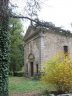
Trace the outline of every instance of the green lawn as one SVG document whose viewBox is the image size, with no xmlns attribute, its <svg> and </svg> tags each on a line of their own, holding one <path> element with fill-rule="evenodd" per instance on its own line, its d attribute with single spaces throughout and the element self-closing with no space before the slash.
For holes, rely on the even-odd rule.
<svg viewBox="0 0 72 96">
<path fill-rule="evenodd" d="M 44 90 L 48 88 L 47 85 L 43 84 L 41 81 L 39 81 L 28 79 L 24 77 L 10 77 L 9 80 L 9 92 L 27 92 L 36 91 L 40 91 Z"/>
</svg>

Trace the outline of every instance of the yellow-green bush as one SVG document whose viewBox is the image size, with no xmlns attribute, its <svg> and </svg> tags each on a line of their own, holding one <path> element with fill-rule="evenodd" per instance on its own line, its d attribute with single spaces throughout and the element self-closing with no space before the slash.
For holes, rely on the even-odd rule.
<svg viewBox="0 0 72 96">
<path fill-rule="evenodd" d="M 44 73 L 41 79 L 42 79 L 42 81 L 48 84 L 52 84 L 57 86 L 56 87 L 57 91 L 62 91 L 66 92 L 67 91 L 71 91 L 72 85 L 72 60 L 67 56 L 62 56 L 64 55 L 60 56 L 57 56 L 51 60 L 47 62 L 47 65 L 46 63 L 43 71 Z"/>
</svg>

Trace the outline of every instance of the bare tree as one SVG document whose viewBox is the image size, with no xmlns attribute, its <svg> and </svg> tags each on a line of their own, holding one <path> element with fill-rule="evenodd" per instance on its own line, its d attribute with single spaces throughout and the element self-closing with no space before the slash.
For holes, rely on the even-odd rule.
<svg viewBox="0 0 72 96">
<path fill-rule="evenodd" d="M 38 11 L 40 11 L 40 0 L 27 0 L 26 6 L 25 7 L 25 11 L 28 17 L 33 18 L 37 18 L 38 16 Z"/>
</svg>

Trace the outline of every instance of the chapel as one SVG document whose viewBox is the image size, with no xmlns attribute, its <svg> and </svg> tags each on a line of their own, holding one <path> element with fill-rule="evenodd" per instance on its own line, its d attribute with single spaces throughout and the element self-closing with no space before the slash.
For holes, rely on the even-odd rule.
<svg viewBox="0 0 72 96">
<path fill-rule="evenodd" d="M 29 77 L 35 76 L 35 75 L 39 74 L 42 70 L 44 66 L 45 63 L 49 60 L 53 58 L 57 53 L 61 52 L 68 53 L 71 58 L 72 54 L 72 33 L 71 35 L 70 31 L 62 29 L 59 27 L 55 27 L 55 26 L 48 23 L 47 22 L 45 26 L 45 23 L 40 26 L 38 26 L 34 25 L 36 26 L 31 25 L 29 26 L 26 33 L 24 37 L 24 44 L 25 42 L 24 47 L 24 65 L 25 75 Z"/>
</svg>

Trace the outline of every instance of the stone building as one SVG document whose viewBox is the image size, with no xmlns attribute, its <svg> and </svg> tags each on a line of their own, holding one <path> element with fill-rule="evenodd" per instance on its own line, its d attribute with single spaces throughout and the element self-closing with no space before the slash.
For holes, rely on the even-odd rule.
<svg viewBox="0 0 72 96">
<path fill-rule="evenodd" d="M 71 58 L 72 52 L 72 34 L 68 31 L 66 31 L 57 27 L 43 27 L 37 26 L 39 27 L 30 26 L 29 27 L 24 38 L 25 45 L 24 48 L 24 62 L 25 74 L 28 76 L 33 76 L 39 73 L 40 73 L 44 66 L 45 62 L 49 60 L 54 57 L 57 53 L 62 52 L 67 52 L 70 56 Z"/>
</svg>

